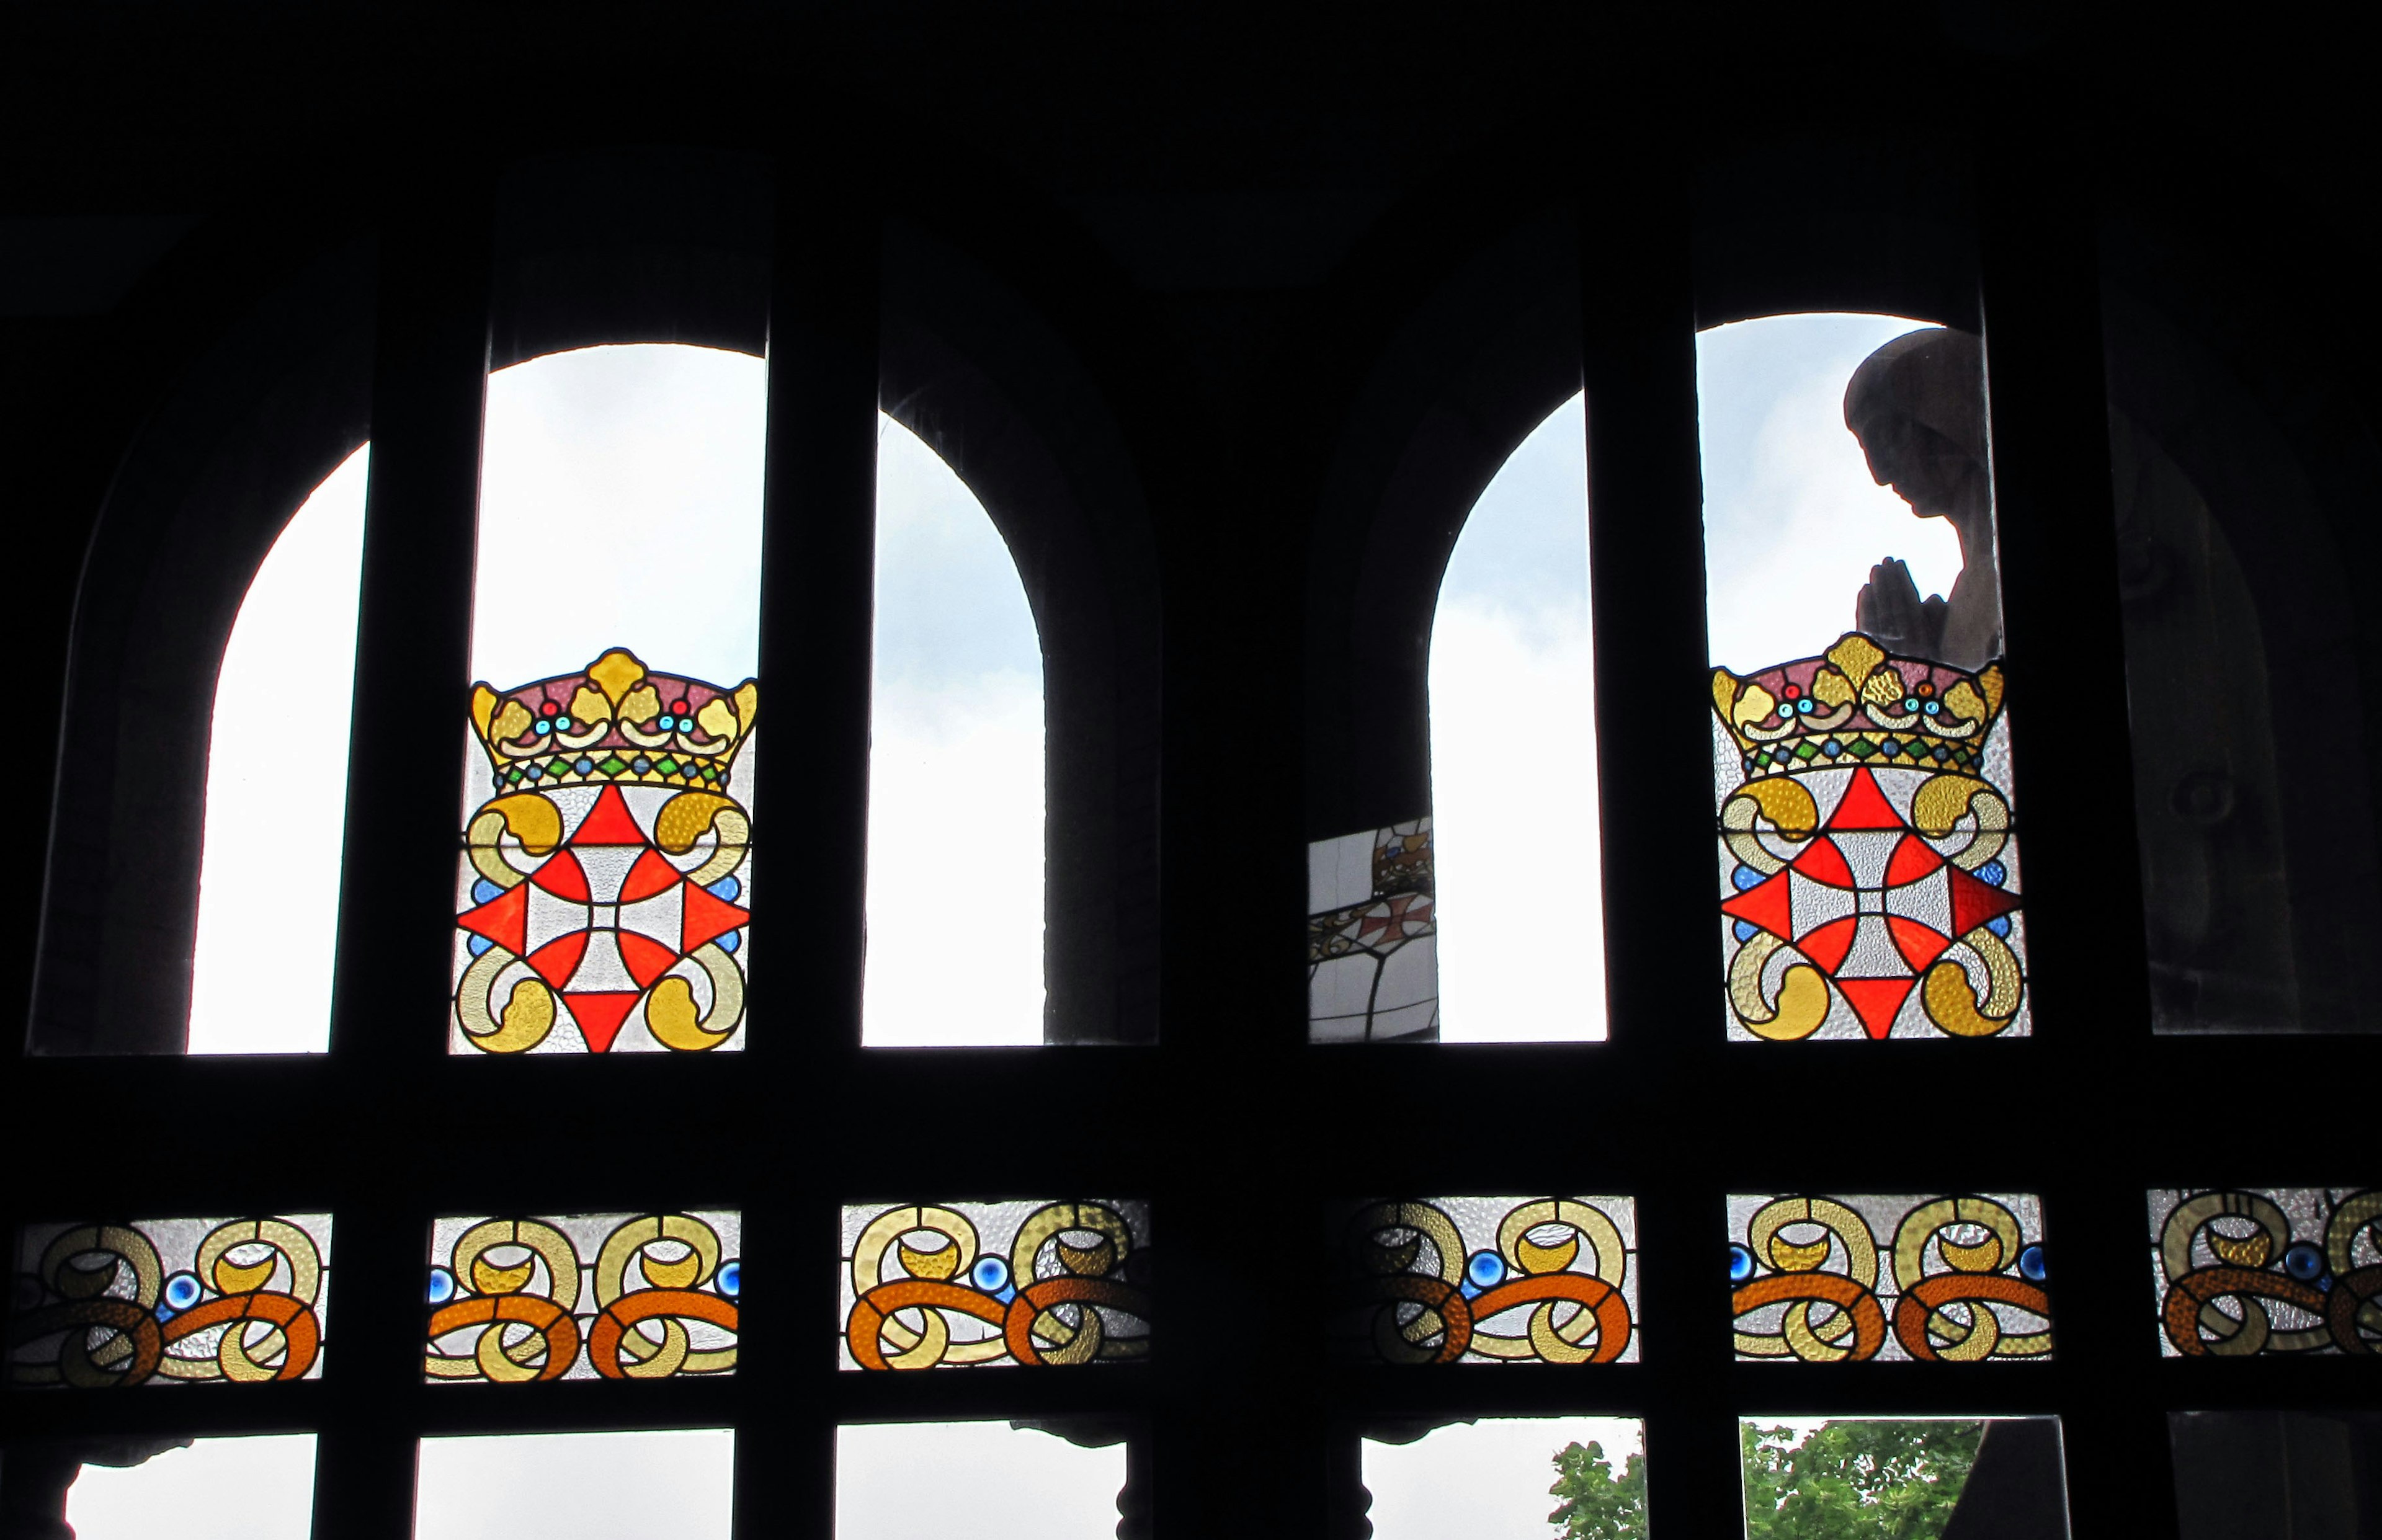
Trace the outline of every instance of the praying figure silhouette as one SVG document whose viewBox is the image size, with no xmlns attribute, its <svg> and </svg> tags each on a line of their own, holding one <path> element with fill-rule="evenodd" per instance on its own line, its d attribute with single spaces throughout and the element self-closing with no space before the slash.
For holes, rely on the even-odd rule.
<svg viewBox="0 0 2382 1540">
<path fill-rule="evenodd" d="M 1995 561 L 1994 512 L 1987 458 L 1982 346 L 1976 335 L 1942 327 L 1908 333 L 1884 345 L 1863 361 L 1848 385 L 1844 403 L 1845 423 L 1862 446 L 1873 480 L 1904 498 L 1917 517 L 1947 519 L 1958 536 L 1964 565 L 1948 595 L 1921 597 L 1905 561 L 1888 556 L 1876 564 L 1856 599 L 1855 625 L 1892 652 L 1975 670 L 1999 654 L 2002 621 Z"/>
</svg>

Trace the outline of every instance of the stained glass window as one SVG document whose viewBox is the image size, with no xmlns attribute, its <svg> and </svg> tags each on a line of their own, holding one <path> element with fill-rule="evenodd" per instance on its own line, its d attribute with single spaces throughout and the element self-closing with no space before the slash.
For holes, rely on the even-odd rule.
<svg viewBox="0 0 2382 1540">
<path fill-rule="evenodd" d="M 1920 659 L 1891 657 L 1867 637 L 1849 633 L 1822 655 L 1775 666 L 1748 678 L 1721 668 L 1713 673 L 1715 793 L 1725 994 L 1731 1036 L 1747 1039 L 2025 1035 L 2030 1030 L 2008 775 L 2005 684 L 1997 665 L 1973 675 Z"/>
<path fill-rule="evenodd" d="M 75 1540 L 152 1540 L 169 1534 L 177 1540 L 308 1540 L 313 1529 L 315 1436 L 311 1434 L 196 1439 L 121 1467 L 87 1460 L 68 1491 L 66 1515 Z"/>
<path fill-rule="evenodd" d="M 1981 344 L 1971 334 L 1878 316 L 1800 315 L 1743 323 L 1702 333 L 1698 348 L 1703 446 L 1720 921 L 1727 1033 L 1743 1040 L 2026 1035 L 2031 1030 L 2008 771 L 2009 745 Z"/>
<path fill-rule="evenodd" d="M 1624 1197 L 1458 1197 L 1372 1202 L 1359 1206 L 1340 1223 L 1352 1302 L 1334 1322 L 1334 1350 L 1344 1358 L 1402 1364 L 1530 1362 L 1564 1364 L 1634 1362 L 1638 1359 L 1635 1207 Z"/>
<path fill-rule="evenodd" d="M 1492 1540 L 1641 1540 L 1648 1533 L 1643 1424 L 1633 1418 L 1593 1416 L 1468 1419 L 1430 1428 L 1377 1426 L 1368 1430 L 1362 1451 L 1362 1480 L 1370 1500 L 1366 1512 L 1375 1540 L 1441 1540 L 1459 1534 Z"/>
<path fill-rule="evenodd" d="M 1128 1473 L 1122 1431 L 1096 1442 L 1066 1430 L 1013 1422 L 849 1424 L 836 1430 L 835 1540 L 946 1540 L 955 1515 L 965 1514 L 968 1532 L 978 1535 L 1060 1540 L 1112 1540 L 1119 1528 L 1119 1497 Z"/>
<path fill-rule="evenodd" d="M 321 1377 L 325 1347 L 324 1310 L 330 1259 L 331 1217 L 321 1214 L 258 1217 L 93 1221 L 29 1226 L 19 1233 L 15 1305 L 8 1323 L 8 1381 L 12 1386 L 98 1388 L 140 1385 L 253 1383 Z"/>
<path fill-rule="evenodd" d="M 750 919 L 765 363 L 747 355 L 681 346 L 592 348 L 537 359 L 491 375 L 486 406 L 463 789 L 449 1044 L 457 1054 L 732 1050 L 742 1046 Z"/>
<path fill-rule="evenodd" d="M 741 1216 L 733 1212 L 704 1212 L 440 1218 L 433 1228 L 424 1373 L 431 1381 L 517 1383 L 562 1379 L 650 1379 L 733 1373 L 736 1364 L 741 1277 Z"/>
<path fill-rule="evenodd" d="M 2165 1356 L 2353 1353 L 2382 1351 L 2382 1189 L 2154 1190 L 2149 1195 L 2152 1257 Z"/>
<path fill-rule="evenodd" d="M 545 1540 L 545 1536 L 669 1536 L 672 1540 L 729 1540 L 732 1533 L 735 1434 L 730 1429 L 706 1429 L 427 1438 L 421 1442 L 416 1468 L 413 1540 Z"/>
<path fill-rule="evenodd" d="M 1430 632 L 1430 790 L 1439 899 L 1454 895 L 1459 926 L 1437 939 L 1439 1042 L 1595 1040 L 1604 1036 L 1602 889 L 1597 818 L 1572 817 L 1550 838 L 1548 809 L 1598 806 L 1593 652 L 1588 581 L 1585 400 L 1577 396 L 1543 421 L 1511 455 L 1468 512 L 1441 582 Z"/>
<path fill-rule="evenodd" d="M 1351 1042 L 1401 1039 L 1426 1041 L 1435 1037 L 1439 1021 L 1435 896 L 1431 820 L 1422 819 L 1312 843 L 1308 849 L 1309 905 L 1308 936 L 1309 1038 L 1316 1042 Z"/>
<path fill-rule="evenodd" d="M 1151 1331 L 1149 1213 L 1138 1201 L 1078 1200 L 845 1205 L 842 1223 L 841 1363 L 847 1370 L 1132 1363 L 1148 1358 Z"/>
<path fill-rule="evenodd" d="M 971 490 L 923 439 L 889 417 L 880 417 L 878 471 L 864 1043 L 875 1046 L 1033 1045 L 1044 1041 L 1044 680 L 1039 632 L 1017 568 L 1001 532 Z"/>
<path fill-rule="evenodd" d="M 1801 1362 L 2044 1360 L 2053 1350 L 2040 1200 L 2030 1194 L 2002 1193 L 1903 1196 L 1732 1195 L 1728 1201 L 1731 1232 L 1728 1258 L 1738 1360 Z"/>
</svg>

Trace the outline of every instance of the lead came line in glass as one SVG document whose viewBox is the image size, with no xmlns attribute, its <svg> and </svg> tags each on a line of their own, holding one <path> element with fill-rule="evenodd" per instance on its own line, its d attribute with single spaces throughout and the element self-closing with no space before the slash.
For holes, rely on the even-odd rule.
<svg viewBox="0 0 2382 1540">
<path fill-rule="evenodd" d="M 1629 1197 L 1452 1197 L 1369 1202 L 1344 1216 L 1339 1225 L 1348 1280 L 1331 1336 L 1336 1354 L 1345 1359 L 1403 1364 L 1516 1362 L 1575 1364 L 1636 1361 L 1635 1209 Z"/>
<path fill-rule="evenodd" d="M 2158 1293 L 2163 1355 L 2174 1357 L 2375 1353 L 2382 1349 L 2382 1189 L 2153 1190 L 2148 1195 L 2154 1275 Z"/>
</svg>

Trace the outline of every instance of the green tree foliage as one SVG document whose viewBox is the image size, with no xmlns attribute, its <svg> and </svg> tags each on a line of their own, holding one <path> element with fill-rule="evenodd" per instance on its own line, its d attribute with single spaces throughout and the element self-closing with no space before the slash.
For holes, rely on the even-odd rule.
<svg viewBox="0 0 2382 1540">
<path fill-rule="evenodd" d="M 1644 1456 L 1634 1453 L 1627 1456 L 1623 1470 L 1616 1475 L 1600 1442 L 1572 1443 L 1553 1456 L 1558 1476 L 1549 1494 L 1564 1499 L 1548 1521 L 1561 1529 L 1560 1540 L 1644 1540 L 1647 1534 Z"/>
<path fill-rule="evenodd" d="M 1974 1461 L 1983 1432 L 1982 1422 L 1860 1421 L 1829 1422 L 1797 1443 L 1789 1428 L 1741 1425 L 1748 1540 L 1937 1540 L 1951 1514 Z"/>
</svg>

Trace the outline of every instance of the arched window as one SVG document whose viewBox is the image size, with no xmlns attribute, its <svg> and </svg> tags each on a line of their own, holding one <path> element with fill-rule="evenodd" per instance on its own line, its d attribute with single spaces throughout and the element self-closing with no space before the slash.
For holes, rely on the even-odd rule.
<svg viewBox="0 0 2382 1540">
<path fill-rule="evenodd" d="M 1438 933 L 1440 1042 L 1590 1041 L 1604 1036 L 1602 883 L 1597 793 L 1594 666 L 1589 587 L 1584 402 L 1577 397 L 1548 418 L 1515 450 L 1469 512 L 1443 576 L 1432 621 L 1429 681 L 1432 827 L 1437 903 L 1451 919 Z"/>
</svg>

